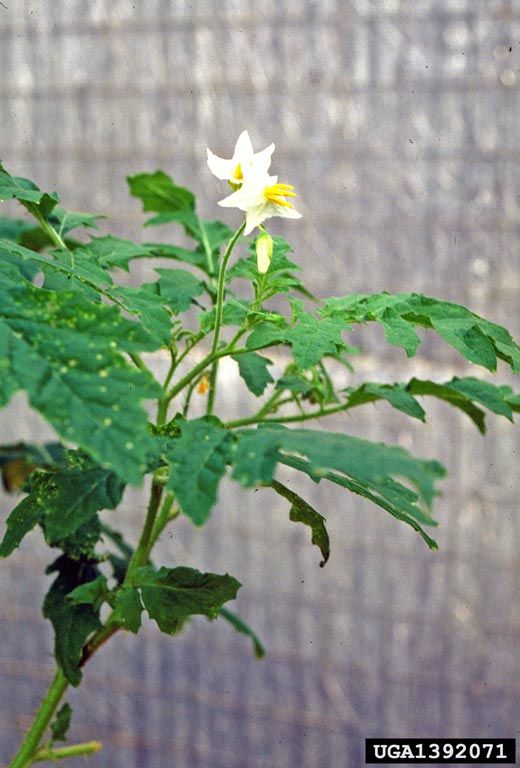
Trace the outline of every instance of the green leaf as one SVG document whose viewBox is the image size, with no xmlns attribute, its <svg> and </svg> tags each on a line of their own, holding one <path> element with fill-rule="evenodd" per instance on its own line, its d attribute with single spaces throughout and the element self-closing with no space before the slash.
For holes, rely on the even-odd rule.
<svg viewBox="0 0 520 768">
<path fill-rule="evenodd" d="M 240 375 L 246 384 L 249 390 L 258 397 L 263 394 L 268 384 L 274 381 L 274 380 L 267 369 L 269 365 L 273 365 L 271 361 L 253 352 L 231 357 L 238 363 Z"/>
<path fill-rule="evenodd" d="M 312 532 L 311 542 L 320 549 L 323 559 L 320 563 L 320 567 L 324 567 L 330 556 L 330 542 L 328 533 L 325 525 L 326 519 L 320 514 L 298 494 L 277 481 L 273 479 L 271 486 L 279 495 L 285 498 L 291 503 L 290 516 L 290 520 L 294 522 L 301 522 L 310 528 Z"/>
<path fill-rule="evenodd" d="M 50 223 L 58 230 L 61 236 L 63 236 L 74 229 L 80 227 L 93 229 L 97 229 L 97 220 L 107 218 L 99 214 L 94 214 L 83 212 L 77 212 L 69 211 L 58 205 L 53 209 L 52 214 L 49 218 Z"/>
<path fill-rule="evenodd" d="M 50 724 L 52 739 L 53 742 L 60 741 L 66 741 L 66 736 L 69 729 L 72 716 L 72 707 L 66 702 L 58 711 L 53 722 Z"/>
<path fill-rule="evenodd" d="M 373 383 L 365 383 L 360 387 L 349 392 L 348 401 L 348 407 L 354 407 L 358 405 L 383 399 L 390 403 L 395 409 L 399 410 L 412 417 L 420 420 L 426 422 L 426 415 L 421 405 L 413 396 L 405 384 L 397 384 L 389 385 Z"/>
<path fill-rule="evenodd" d="M 317 483 L 321 477 L 329 478 L 330 472 L 337 472 L 351 491 L 355 486 L 370 494 L 373 501 L 386 509 L 390 507 L 417 530 L 421 531 L 419 523 L 430 525 L 437 524 L 420 503 L 430 508 L 435 492 L 435 482 L 446 474 L 439 462 L 416 459 L 400 447 L 371 442 L 342 434 L 301 429 L 289 430 L 277 425 L 264 425 L 256 430 L 240 430 L 234 434 L 239 438 L 232 450 L 233 477 L 247 487 L 271 483 L 277 463 L 281 462 L 307 472 Z M 414 487 L 414 491 L 402 484 L 399 479 L 403 479 Z"/>
<path fill-rule="evenodd" d="M 504 416 L 511 421 L 513 420 L 513 412 L 511 406 L 504 397 L 504 393 L 499 388 L 492 384 L 472 377 L 460 378 L 455 378 L 446 384 L 450 389 L 454 390 L 470 400 L 478 402 L 496 414 Z"/>
<path fill-rule="evenodd" d="M 163 212 L 174 212 L 186 209 L 193 209 L 195 205 L 194 195 L 188 190 L 175 184 L 170 176 L 159 170 L 153 173 L 142 173 L 127 177 L 131 195 L 141 199 L 144 211 Z"/>
<path fill-rule="evenodd" d="M 294 358 L 298 366 L 305 370 L 316 364 L 326 355 L 337 355 L 345 346 L 341 337 L 342 323 L 333 318 L 319 319 L 307 312 L 301 312 L 292 326 L 284 326 L 280 323 L 262 322 L 256 326 L 246 341 L 246 347 L 253 350 L 280 343 L 291 344 Z"/>
<path fill-rule="evenodd" d="M 465 412 L 474 422 L 481 433 L 485 433 L 485 414 L 475 403 L 479 403 L 490 410 L 511 420 L 513 416 L 514 405 L 511 401 L 512 392 L 510 388 L 498 387 L 490 383 L 471 377 L 455 378 L 445 383 L 438 383 L 426 380 L 413 379 L 407 384 L 402 383 L 389 385 L 366 383 L 354 390 L 348 390 L 346 409 L 385 398 L 395 408 L 413 417 L 425 420 L 425 412 L 413 395 L 426 395 L 436 397 Z"/>
<path fill-rule="evenodd" d="M 143 609 L 141 598 L 138 590 L 128 586 L 123 586 L 116 594 L 114 605 L 113 620 L 127 630 L 136 635 L 141 625 L 141 616 Z"/>
<path fill-rule="evenodd" d="M 147 430 L 147 415 L 138 403 L 141 399 L 157 396 L 159 389 L 154 379 L 126 362 L 120 353 L 155 349 L 158 345 L 141 327 L 121 317 L 117 308 L 89 302 L 76 292 L 55 293 L 27 285 L 1 292 L 0 321 L 0 405 L 5 405 L 16 391 L 22 389 L 27 391 L 31 405 L 38 410 L 65 440 L 76 443 L 105 468 L 112 469 L 128 482 L 138 483 L 146 469 L 146 459 L 153 446 L 153 441 Z"/>
<path fill-rule="evenodd" d="M 49 193 L 42 192 L 32 181 L 24 178 L 11 176 L 0 163 L 0 201 L 12 199 L 16 199 L 30 209 L 31 205 L 38 208 L 43 216 L 48 216 L 59 201 L 57 192 Z"/>
<path fill-rule="evenodd" d="M 241 583 L 227 574 L 221 575 L 200 572 L 191 568 L 179 567 L 173 569 L 163 568 L 157 571 L 149 565 L 138 569 L 132 586 L 140 592 L 142 602 L 150 617 L 155 620 L 162 632 L 173 634 L 179 629 L 179 623 L 189 616 L 199 614 L 215 618 L 223 604 L 235 598 Z"/>
<path fill-rule="evenodd" d="M 205 254 L 200 250 L 191 250 L 173 245 L 158 243 L 146 243 L 147 247 L 153 252 L 153 255 L 159 258 L 168 258 L 195 266 L 207 272 L 207 259 Z"/>
<path fill-rule="evenodd" d="M 151 283 L 135 287 L 127 286 L 118 288 L 111 291 L 111 295 L 122 300 L 126 308 L 133 314 L 139 317 L 143 326 L 148 333 L 162 345 L 170 345 L 172 338 L 172 318 L 164 306 L 165 298 L 160 295 L 159 283 Z"/>
<path fill-rule="evenodd" d="M 222 607 L 219 611 L 219 616 L 226 620 L 235 630 L 247 636 L 251 639 L 255 656 L 256 658 L 260 659 L 265 656 L 265 649 L 256 633 L 244 622 L 242 618 L 228 608 Z"/>
<path fill-rule="evenodd" d="M 26 496 L 15 508 L 8 517 L 6 524 L 7 528 L 0 546 L 0 557 L 4 558 L 9 556 L 20 544 L 25 535 L 31 531 L 41 520 L 41 510 L 39 506 L 34 504 L 35 501 Z"/>
<path fill-rule="evenodd" d="M 240 300 L 232 297 L 223 303 L 222 326 L 240 326 L 249 315 L 252 306 L 251 302 L 244 300 Z M 216 313 L 215 306 L 210 310 L 200 313 L 199 318 L 201 332 L 206 333 L 213 329 L 215 324 Z"/>
<path fill-rule="evenodd" d="M 155 270 L 160 277 L 158 283 L 160 295 L 164 303 L 168 305 L 175 314 L 185 311 L 190 307 L 195 297 L 203 293 L 204 289 L 204 284 L 188 271 L 180 269 L 161 269 L 159 268 Z"/>
<path fill-rule="evenodd" d="M 105 509 L 114 509 L 120 502 L 124 486 L 114 472 L 95 466 L 82 469 L 61 469 L 54 473 L 42 472 L 35 473 L 31 482 L 31 491 L 11 513 L 7 521 L 7 530 L 0 547 L 0 557 L 7 557 L 20 543 L 25 535 L 39 523 L 43 524 L 46 539 L 50 546 L 59 546 L 70 536 L 74 535 L 84 525 L 92 520 L 98 511 Z"/>
<path fill-rule="evenodd" d="M 310 313 L 302 312 L 296 324 L 286 332 L 285 338 L 292 346 L 293 356 L 298 366 L 304 370 L 319 362 L 326 355 L 336 355 L 344 346 L 341 337 L 341 325 L 332 319 L 319 320 Z"/>
<path fill-rule="evenodd" d="M 97 238 L 92 238 L 89 243 L 81 248 L 90 254 L 98 264 L 105 268 L 119 268 L 128 271 L 130 261 L 139 258 L 149 258 L 155 255 L 148 246 L 136 243 L 109 235 Z"/>
<path fill-rule="evenodd" d="M 97 576 L 96 570 L 90 563 L 73 560 L 64 555 L 48 568 L 47 572 L 57 571 L 58 575 L 45 598 L 43 608 L 44 617 L 50 620 L 53 625 L 55 633 L 55 657 L 68 681 L 74 686 L 79 685 L 82 675 L 80 668 L 83 648 L 89 636 L 101 626 L 97 611 L 89 604 L 76 605 L 66 598 L 75 588 L 92 580 Z"/>
<path fill-rule="evenodd" d="M 167 456 L 171 466 L 168 488 L 174 492 L 183 512 L 197 525 L 205 524 L 217 499 L 218 486 L 226 470 L 226 464 L 231 437 L 229 433 L 215 417 L 204 417 L 190 421 L 179 421 L 181 433 L 179 438 L 167 441 Z"/>
<path fill-rule="evenodd" d="M 258 286 L 264 301 L 277 294 L 297 291 L 312 298 L 309 293 L 294 272 L 301 270 L 301 267 L 287 258 L 287 253 L 293 250 L 283 237 L 274 237 L 272 258 L 267 273 L 260 275 L 258 271 L 256 252 L 256 237 L 248 248 L 249 257 L 240 259 L 227 271 L 226 277 L 228 282 L 234 279 L 239 278 L 250 280 Z"/>
<path fill-rule="evenodd" d="M 506 329 L 479 316 L 460 305 L 417 294 L 394 294 L 382 293 L 371 295 L 355 294 L 342 298 L 333 298 L 326 301 L 322 311 L 323 316 L 339 320 L 347 327 L 354 323 L 377 321 L 382 323 L 389 342 L 403 347 L 409 356 L 414 355 L 418 345 L 414 329 L 416 325 L 434 329 L 445 341 L 456 349 L 468 360 L 492 371 L 496 370 L 496 356 L 508 362 L 516 373 L 520 370 L 520 349 Z"/>
<path fill-rule="evenodd" d="M 67 595 L 67 599 L 75 605 L 92 605 L 97 612 L 105 601 L 109 592 L 107 584 L 107 580 L 104 575 L 99 574 L 95 579 L 77 587 Z"/>
</svg>

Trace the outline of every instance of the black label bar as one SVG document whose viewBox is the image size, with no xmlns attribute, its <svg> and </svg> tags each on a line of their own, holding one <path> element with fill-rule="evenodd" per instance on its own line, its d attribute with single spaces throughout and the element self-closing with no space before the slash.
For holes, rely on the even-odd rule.
<svg viewBox="0 0 520 768">
<path fill-rule="evenodd" d="M 456 765 L 473 764 L 516 765 L 516 739 L 402 739 L 380 738 L 379 739 L 365 739 L 365 761 L 366 765 L 384 764 L 443 764 Z"/>
</svg>

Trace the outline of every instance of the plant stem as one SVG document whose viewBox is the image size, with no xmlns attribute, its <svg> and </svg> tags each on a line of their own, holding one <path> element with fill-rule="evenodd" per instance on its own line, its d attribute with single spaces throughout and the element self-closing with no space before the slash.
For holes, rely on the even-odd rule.
<svg viewBox="0 0 520 768">
<path fill-rule="evenodd" d="M 347 402 L 328 408 L 321 409 L 316 411 L 286 416 L 282 416 L 274 418 L 262 418 L 260 412 L 250 417 L 228 422 L 225 427 L 232 428 L 245 426 L 257 423 L 261 421 L 264 423 L 283 423 L 302 422 L 323 417 L 344 411 L 356 406 L 350 405 Z"/>
<path fill-rule="evenodd" d="M 32 214 L 38 221 L 41 227 L 50 238 L 54 245 L 61 249 L 68 250 L 68 248 L 65 242 L 60 235 L 49 222 L 48 222 L 39 209 L 37 205 L 31 206 L 29 209 Z"/>
<path fill-rule="evenodd" d="M 54 678 L 42 702 L 30 729 L 25 736 L 18 752 L 10 764 L 9 768 L 24 768 L 33 762 L 35 753 L 43 735 L 58 705 L 68 686 L 68 682 L 60 668 L 58 668 Z"/>
<path fill-rule="evenodd" d="M 125 580 L 126 583 L 131 583 L 132 578 L 136 570 L 147 562 L 152 541 L 152 536 L 156 518 L 163 493 L 163 487 L 152 480 L 151 493 L 145 523 L 137 547 L 131 560 L 128 568 Z"/>
<path fill-rule="evenodd" d="M 55 761 L 71 757 L 88 755 L 96 753 L 102 749 L 102 744 L 96 740 L 89 742 L 58 748 L 45 748 L 41 749 L 37 752 L 32 760 L 33 763 L 46 760 Z"/>
<path fill-rule="evenodd" d="M 214 355 L 218 348 L 222 323 L 223 309 L 225 286 L 225 276 L 228 262 L 230 257 L 237 242 L 241 236 L 245 228 L 245 221 L 235 233 L 229 242 L 222 260 L 219 270 L 217 289 L 216 314 L 213 343 L 211 351 Z"/>
</svg>

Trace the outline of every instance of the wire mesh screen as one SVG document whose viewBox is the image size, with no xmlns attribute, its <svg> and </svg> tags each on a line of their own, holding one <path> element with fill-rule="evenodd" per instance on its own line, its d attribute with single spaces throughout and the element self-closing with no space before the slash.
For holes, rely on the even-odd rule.
<svg viewBox="0 0 520 768">
<path fill-rule="evenodd" d="M 0 4 L 0 154 L 8 170 L 33 178 L 43 188 L 57 188 L 66 207 L 109 213 L 112 233 L 140 239 L 141 211 L 127 195 L 125 175 L 161 167 L 202 196 L 202 213 L 214 219 L 219 191 L 205 166 L 205 146 L 228 156 L 238 133 L 248 127 L 258 147 L 277 141 L 276 170 L 297 185 L 304 219 L 272 228 L 288 237 L 316 295 L 387 290 L 416 290 L 463 303 L 518 332 L 519 120 L 520 0 L 219 0 L 111 0 L 7 0 Z M 267 659 L 256 662 L 245 638 L 216 623 L 196 619 L 179 639 L 164 638 L 151 623 L 140 638 L 121 634 L 97 654 L 86 671 L 84 688 L 69 697 L 75 711 L 71 739 L 101 738 L 105 749 L 88 764 L 148 768 L 355 768 L 362 765 L 365 736 L 512 736 L 519 733 L 520 671 L 517 664 L 520 623 L 520 517 L 517 510 L 518 474 L 513 465 L 520 443 L 508 422 L 491 419 L 485 441 L 467 420 L 428 403 L 429 423 L 417 427 L 380 405 L 335 421 L 334 427 L 366 438 L 401 444 L 423 456 L 440 458 L 451 470 L 438 506 L 440 552 L 433 553 L 381 510 L 329 488 L 308 484 L 303 492 L 327 518 L 332 542 L 332 559 L 323 570 L 304 530 L 288 521 L 288 510 L 266 489 L 250 495 L 225 482 L 209 526 L 199 531 L 184 519 L 160 543 L 160 562 L 231 573 L 244 584 L 238 602 L 241 613 L 267 643 Z M 52 673 L 50 625 L 38 616 L 48 579 L 41 576 L 46 553 L 36 533 L 3 565 L 0 730 L 0 760 L 7 762 Z M 457 357 L 427 338 L 421 357 L 410 361 L 388 347 L 377 330 L 366 329 L 355 338 L 363 348 L 354 377 L 390 382 L 418 375 L 448 378 L 470 372 Z M 47 437 L 41 421 L 18 396 L 1 415 L 1 441 Z M 222 368 L 220 406 L 233 415 L 253 408 L 231 363 Z M 112 515 L 134 536 L 145 507 L 145 491 L 128 491 L 123 510 Z M 2 497 L 3 514 L 14 503 Z"/>
</svg>

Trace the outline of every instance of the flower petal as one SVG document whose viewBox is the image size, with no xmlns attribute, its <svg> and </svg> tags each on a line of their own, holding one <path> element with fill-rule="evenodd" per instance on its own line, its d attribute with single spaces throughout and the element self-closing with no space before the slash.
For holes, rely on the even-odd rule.
<svg viewBox="0 0 520 768">
<path fill-rule="evenodd" d="M 232 160 L 226 160 L 217 156 L 208 148 L 207 151 L 207 164 L 213 174 L 220 180 L 226 180 L 232 177 L 236 166 L 236 164 L 234 165 Z"/>
<path fill-rule="evenodd" d="M 244 236 L 248 235 L 267 218 L 269 217 L 269 213 L 267 211 L 267 206 L 265 204 L 261 204 L 247 210 L 246 213 L 246 226 L 244 232 Z"/>
<path fill-rule="evenodd" d="M 248 166 L 252 161 L 254 154 L 252 143 L 247 130 L 244 130 L 239 136 L 235 146 L 233 158 L 234 166 L 240 164 L 244 169 L 244 166 Z"/>
</svg>

